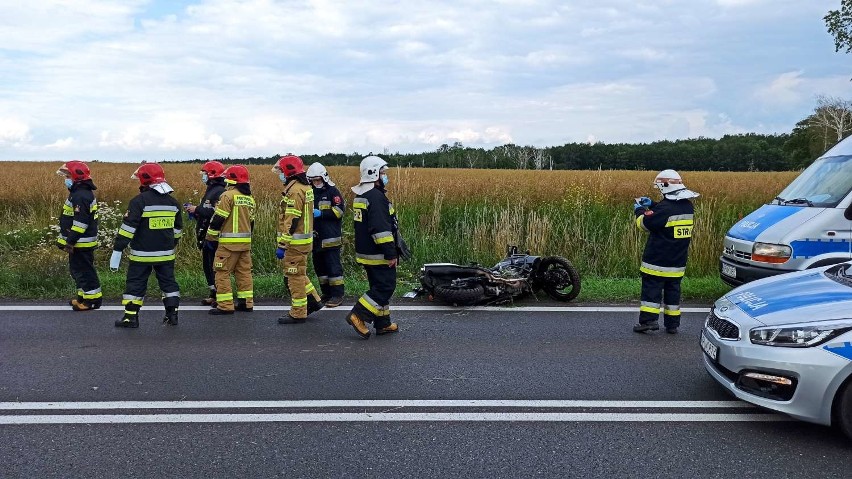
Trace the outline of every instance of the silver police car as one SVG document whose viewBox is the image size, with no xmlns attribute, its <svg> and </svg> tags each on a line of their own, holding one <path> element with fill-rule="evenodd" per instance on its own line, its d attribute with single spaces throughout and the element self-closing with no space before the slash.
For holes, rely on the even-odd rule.
<svg viewBox="0 0 852 479">
<path fill-rule="evenodd" d="M 766 278 L 740 286 L 715 302 L 699 338 L 705 367 L 711 376 L 734 395 L 742 400 L 810 422 L 836 426 L 852 438 L 852 263 L 841 264 Z"/>
</svg>

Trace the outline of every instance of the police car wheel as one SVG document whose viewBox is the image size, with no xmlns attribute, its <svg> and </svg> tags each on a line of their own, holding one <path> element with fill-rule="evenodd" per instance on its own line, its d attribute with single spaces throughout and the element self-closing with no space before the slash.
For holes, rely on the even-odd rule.
<svg viewBox="0 0 852 479">
<path fill-rule="evenodd" d="M 484 287 L 480 284 L 472 284 L 464 287 L 448 285 L 439 285 L 435 287 L 433 296 L 447 303 L 459 306 L 470 306 L 476 304 L 482 300 L 484 296 Z"/>
<path fill-rule="evenodd" d="M 557 256 L 549 256 L 541 259 L 536 275 L 538 287 L 545 291 L 548 296 L 558 301 L 568 302 L 576 298 L 580 291 L 581 285 L 580 275 L 571 263 L 567 259 Z"/>
<path fill-rule="evenodd" d="M 852 380 L 848 380 L 838 395 L 834 405 L 834 425 L 849 438 L 852 439 Z"/>
</svg>

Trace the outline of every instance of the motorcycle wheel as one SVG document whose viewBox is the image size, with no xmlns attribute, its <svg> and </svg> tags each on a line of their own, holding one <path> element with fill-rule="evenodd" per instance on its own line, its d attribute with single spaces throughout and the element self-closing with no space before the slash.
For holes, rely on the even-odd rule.
<svg viewBox="0 0 852 479">
<path fill-rule="evenodd" d="M 458 306 L 471 306 L 480 302 L 484 297 L 484 287 L 480 284 L 474 284 L 467 287 L 457 287 L 449 285 L 439 285 L 435 287 L 433 296 L 441 301 Z"/>
<path fill-rule="evenodd" d="M 538 282 L 538 286 L 546 292 L 546 294 L 555 300 L 565 302 L 573 300 L 580 293 L 581 285 L 580 275 L 571 263 L 567 259 L 557 256 L 549 256 L 541 259 L 536 275 Z"/>
</svg>

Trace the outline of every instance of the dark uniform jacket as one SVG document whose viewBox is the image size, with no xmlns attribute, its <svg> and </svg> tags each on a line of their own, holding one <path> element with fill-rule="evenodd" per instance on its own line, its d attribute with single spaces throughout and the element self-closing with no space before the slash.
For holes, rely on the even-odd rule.
<svg viewBox="0 0 852 479">
<path fill-rule="evenodd" d="M 70 245 L 80 249 L 91 249 L 97 247 L 98 221 L 98 206 L 93 191 L 97 188 L 91 180 L 84 180 L 73 184 L 69 191 L 69 196 L 63 206 L 63 211 L 59 221 L 60 233 L 57 243 L 60 247 Z"/>
<path fill-rule="evenodd" d="M 196 224 L 195 230 L 198 247 L 202 248 L 208 228 L 214 214 L 216 205 L 221 195 L 225 190 L 225 183 L 223 178 L 213 178 L 208 181 L 206 191 L 199 205 L 195 208 Z"/>
<path fill-rule="evenodd" d="M 122 251 L 125 247 L 130 246 L 129 257 L 131 261 L 155 263 L 175 260 L 175 249 L 182 232 L 182 218 L 178 202 L 170 194 L 162 194 L 148 187 L 141 187 L 141 193 L 131 200 L 129 206 L 115 240 L 113 250 Z"/>
<path fill-rule="evenodd" d="M 397 221 L 394 207 L 387 197 L 384 188 L 376 187 L 356 197 L 353 202 L 356 261 L 361 264 L 368 265 L 387 265 L 389 260 L 397 258 L 396 238 L 397 230 Z"/>
<path fill-rule="evenodd" d="M 640 271 L 650 275 L 666 277 L 682 277 L 686 268 L 688 251 L 694 223 L 694 209 L 692 203 L 687 199 L 676 201 L 665 199 L 652 205 L 647 211 L 640 209 L 636 211 L 636 226 L 650 234 L 644 250 Z"/>
<path fill-rule="evenodd" d="M 342 243 L 342 219 L 345 209 L 345 202 L 337 187 L 326 184 L 321 188 L 313 188 L 314 194 L 314 208 L 320 210 L 321 214 L 315 221 L 314 225 L 315 235 L 315 240 L 313 244 L 313 250 L 339 248 Z"/>
</svg>

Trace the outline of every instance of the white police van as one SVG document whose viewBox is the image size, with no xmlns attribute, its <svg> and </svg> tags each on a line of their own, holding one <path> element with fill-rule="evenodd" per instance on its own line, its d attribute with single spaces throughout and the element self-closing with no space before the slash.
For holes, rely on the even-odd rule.
<svg viewBox="0 0 852 479">
<path fill-rule="evenodd" d="M 774 275 L 834 264 L 852 259 L 852 165 L 852 136 L 842 141 L 816 160 L 773 200 L 750 214 L 731 227 L 725 236 L 723 253 L 720 259 L 720 276 L 723 281 L 734 286 Z"/>
</svg>

